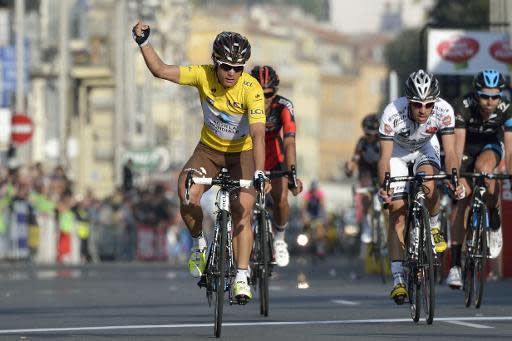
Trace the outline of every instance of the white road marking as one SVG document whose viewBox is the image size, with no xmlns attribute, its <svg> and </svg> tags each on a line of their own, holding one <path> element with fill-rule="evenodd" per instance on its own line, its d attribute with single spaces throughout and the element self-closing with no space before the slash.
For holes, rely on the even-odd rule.
<svg viewBox="0 0 512 341">
<path fill-rule="evenodd" d="M 331 300 L 331 302 L 338 304 L 346 305 L 350 305 L 354 306 L 355 305 L 359 305 L 360 303 L 358 302 L 346 300 L 338 299 L 336 300 Z"/>
<path fill-rule="evenodd" d="M 486 329 L 493 328 L 495 327 L 479 324 L 471 323 L 460 321 L 455 320 L 453 321 L 444 321 L 444 322 L 457 325 L 466 326 L 481 329 Z"/>
<path fill-rule="evenodd" d="M 195 324 L 177 324 L 155 325 L 130 325 L 79 327 L 47 328 L 13 329 L 8 329 L 0 330 L 0 334 L 42 333 L 47 332 L 62 332 L 97 331 L 143 329 L 159 329 L 182 328 L 196 328 L 213 327 L 213 323 L 199 323 Z M 396 318 L 394 319 L 377 319 L 355 320 L 323 320 L 301 321 L 273 321 L 251 322 L 229 322 L 223 323 L 223 327 L 243 327 L 266 326 L 283 326 L 306 325 L 326 325 L 349 324 L 372 324 L 395 323 L 402 323 L 411 322 L 411 318 Z M 435 321 L 459 321 L 512 321 L 512 316 L 489 316 L 487 317 L 443 317 L 435 318 Z"/>
</svg>

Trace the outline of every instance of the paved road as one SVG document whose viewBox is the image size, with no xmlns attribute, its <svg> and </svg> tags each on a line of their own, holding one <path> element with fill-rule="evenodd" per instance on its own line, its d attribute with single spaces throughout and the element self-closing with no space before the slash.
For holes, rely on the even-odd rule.
<svg viewBox="0 0 512 341">
<path fill-rule="evenodd" d="M 203 291 L 199 290 L 184 268 L 162 264 L 104 264 L 69 268 L 61 267 L 36 267 L 17 264 L 2 264 L 0 270 L 0 340 L 195 340 L 213 338 L 213 308 L 208 308 Z M 260 317 L 257 300 L 245 306 L 225 306 L 225 321 L 222 338 L 226 340 L 406 340 L 427 340 L 436 338 L 440 340 L 475 340 L 512 339 L 512 280 L 489 281 L 482 309 L 464 308 L 462 294 L 443 287 L 438 288 L 436 318 L 433 325 L 426 325 L 423 318 L 417 325 L 410 320 L 407 306 L 397 306 L 388 299 L 389 283 L 383 286 L 378 277 L 363 275 L 360 261 L 332 257 L 323 262 L 310 263 L 295 261 L 287 268 L 277 270 L 271 282 L 271 304 L 269 318 Z"/>
</svg>

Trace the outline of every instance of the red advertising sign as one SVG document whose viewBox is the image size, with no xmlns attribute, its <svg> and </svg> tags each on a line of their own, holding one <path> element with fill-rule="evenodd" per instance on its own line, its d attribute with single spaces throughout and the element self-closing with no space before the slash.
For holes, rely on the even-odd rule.
<svg viewBox="0 0 512 341">
<path fill-rule="evenodd" d="M 11 140 L 18 144 L 22 144 L 30 140 L 32 136 L 33 132 L 33 123 L 30 117 L 24 114 L 19 113 L 15 113 L 12 117 L 11 122 L 12 125 L 11 130 Z"/>
<path fill-rule="evenodd" d="M 466 64 L 468 60 L 478 53 L 480 46 L 477 40 L 471 38 L 465 37 L 452 40 L 446 40 L 441 42 L 437 47 L 437 51 L 440 56 L 444 59 L 451 62 L 458 64 Z"/>
<path fill-rule="evenodd" d="M 427 70 L 435 74 L 442 75 L 462 75 L 473 76 L 480 71 L 484 69 L 495 69 L 502 73 L 509 74 L 512 69 L 512 48 L 508 43 L 509 38 L 507 34 L 503 32 L 473 31 L 458 29 L 428 29 L 428 36 Z"/>
<path fill-rule="evenodd" d="M 504 63 L 508 64 L 512 64 L 512 50 L 508 41 L 506 40 L 501 40 L 499 41 L 493 42 L 489 48 L 489 52 L 492 57 L 497 60 Z"/>
</svg>

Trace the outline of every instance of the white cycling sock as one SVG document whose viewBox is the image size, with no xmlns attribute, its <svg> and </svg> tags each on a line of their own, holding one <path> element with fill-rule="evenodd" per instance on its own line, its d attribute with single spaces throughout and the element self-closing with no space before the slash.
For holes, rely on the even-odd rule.
<svg viewBox="0 0 512 341">
<path fill-rule="evenodd" d="M 404 272 L 403 265 L 402 261 L 392 261 L 391 264 L 391 270 L 393 277 L 394 285 L 396 285 L 399 283 L 403 283 L 405 282 L 404 277 Z"/>
<path fill-rule="evenodd" d="M 285 224 L 281 226 L 281 225 L 274 224 L 275 229 L 274 240 L 284 240 L 286 228 L 288 225 L 288 223 L 285 223 Z"/>
<path fill-rule="evenodd" d="M 242 269 L 238 268 L 237 270 L 236 279 L 235 277 L 235 282 L 241 282 L 239 281 L 247 282 L 247 279 L 249 275 L 249 273 L 248 269 Z"/>
<path fill-rule="evenodd" d="M 196 249 L 197 248 L 203 249 L 207 247 L 207 243 L 205 238 L 204 237 L 202 231 L 201 233 L 198 237 L 194 238 L 193 239 L 193 245 Z"/>
<path fill-rule="evenodd" d="M 430 227 L 433 228 L 439 228 L 440 226 L 439 222 L 439 218 L 440 214 L 438 213 L 430 217 L 429 221 L 430 223 Z"/>
</svg>

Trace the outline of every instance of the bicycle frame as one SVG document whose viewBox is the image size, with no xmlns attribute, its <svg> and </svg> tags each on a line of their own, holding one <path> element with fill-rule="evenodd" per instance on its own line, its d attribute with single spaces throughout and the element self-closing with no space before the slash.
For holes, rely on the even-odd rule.
<svg viewBox="0 0 512 341">
<path fill-rule="evenodd" d="M 434 268 L 436 255 L 434 249 L 429 220 L 429 213 L 424 202 L 426 197 L 423 188 L 424 181 L 445 179 L 449 176 L 445 174 L 427 175 L 424 173 L 418 173 L 413 176 L 402 176 L 391 178 L 388 172 L 385 176 L 384 187 L 388 192 L 391 182 L 409 182 L 410 186 L 408 193 L 408 211 L 404 234 L 405 250 L 404 264 L 407 272 L 407 286 L 409 298 L 411 316 L 414 322 L 419 322 L 421 307 L 421 297 L 420 290 L 423 289 L 423 297 L 426 308 L 426 318 L 427 324 L 431 324 L 434 318 L 435 298 Z M 457 177 L 456 170 L 452 170 L 452 181 L 457 185 Z"/>
<path fill-rule="evenodd" d="M 474 179 L 475 183 L 471 200 L 469 213 L 467 218 L 466 233 L 464 247 L 463 277 L 464 301 L 466 308 L 471 305 L 473 293 L 475 295 L 474 300 L 475 307 L 479 308 L 482 302 L 486 273 L 486 262 L 489 257 L 488 248 L 488 242 L 490 226 L 489 213 L 484 197 L 487 191 L 485 180 L 495 180 L 510 179 L 509 175 L 502 174 L 486 173 L 462 173 L 461 176 Z"/>
<path fill-rule="evenodd" d="M 189 204 L 189 191 L 193 183 L 209 186 L 214 185 L 220 186 L 215 205 L 217 206 L 216 217 L 214 228 L 214 237 L 210 245 L 205 271 L 198 283 L 199 287 L 205 287 L 207 299 L 210 306 L 211 304 L 213 293 L 215 293 L 214 330 L 215 337 L 220 337 L 222 324 L 224 293 L 228 292 L 230 305 L 234 303 L 231 291 L 231 286 L 236 274 L 236 268 L 233 254 L 231 230 L 232 226 L 230 208 L 230 192 L 241 187 L 252 187 L 252 180 L 231 180 L 227 169 L 222 168 L 219 174 L 216 178 L 208 178 L 192 177 L 192 170 L 187 175 L 185 186 L 185 202 Z"/>
</svg>

